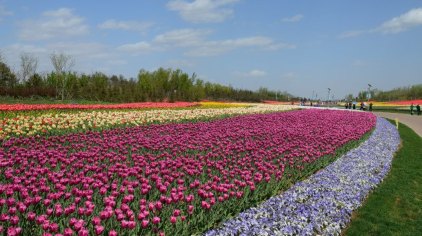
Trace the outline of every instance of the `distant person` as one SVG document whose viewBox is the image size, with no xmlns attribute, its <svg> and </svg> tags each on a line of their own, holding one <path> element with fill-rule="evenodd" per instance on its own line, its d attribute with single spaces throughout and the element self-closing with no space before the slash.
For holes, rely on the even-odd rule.
<svg viewBox="0 0 422 236">
<path fill-rule="evenodd" d="M 372 101 L 369 105 L 369 111 L 372 111 L 373 102 L 372 104 Z"/>
<path fill-rule="evenodd" d="M 410 112 L 412 116 L 413 114 L 413 109 L 414 107 L 413 102 L 410 107 Z"/>
<path fill-rule="evenodd" d="M 352 109 L 352 104 L 353 103 L 349 102 L 348 107 L 350 109 Z"/>
<path fill-rule="evenodd" d="M 419 104 L 417 104 L 416 109 L 418 117 L 420 114 L 421 116 L 421 109 Z"/>
<path fill-rule="evenodd" d="M 346 101 L 345 105 L 345 109 L 348 109 L 348 103 Z"/>
<path fill-rule="evenodd" d="M 356 104 L 354 102 L 353 104 L 353 110 L 357 109 L 356 108 Z"/>
<path fill-rule="evenodd" d="M 360 104 L 360 110 L 364 110 L 364 103 L 362 101 Z"/>
</svg>

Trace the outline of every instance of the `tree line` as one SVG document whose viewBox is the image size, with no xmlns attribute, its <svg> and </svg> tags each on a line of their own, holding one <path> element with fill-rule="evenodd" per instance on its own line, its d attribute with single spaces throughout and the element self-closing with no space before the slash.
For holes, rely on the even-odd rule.
<svg viewBox="0 0 422 236">
<path fill-rule="evenodd" d="M 422 84 L 416 84 L 418 85 L 414 85 L 405 87 L 396 88 L 388 91 L 375 91 L 374 98 L 375 100 L 384 101 L 406 100 L 409 100 L 422 99 Z"/>
<path fill-rule="evenodd" d="M 294 97 L 286 92 L 273 91 L 263 87 L 256 91 L 242 89 L 238 89 L 228 86 L 204 81 L 198 78 L 195 73 L 190 75 L 179 69 L 170 69 L 160 68 L 154 71 L 140 70 L 136 79 L 132 78 L 127 79 L 121 75 L 109 75 L 99 72 L 88 74 L 80 74 L 72 71 L 75 62 L 71 56 L 61 53 L 54 53 L 50 55 L 50 60 L 54 70 L 49 73 L 37 74 L 38 58 L 30 54 L 24 53 L 20 56 L 20 71 L 15 74 L 0 56 L 0 96 L 23 97 L 40 97 L 65 100 L 82 99 L 86 100 L 112 102 L 124 102 L 167 101 L 171 102 L 177 101 L 222 100 L 254 102 L 259 102 L 265 100 L 273 100 L 286 101 Z"/>
<path fill-rule="evenodd" d="M 374 89 L 369 91 L 360 91 L 356 99 L 352 94 L 348 94 L 345 98 L 346 101 L 354 101 L 352 100 L 364 101 L 369 99 L 379 101 L 394 101 L 411 100 L 422 99 L 422 84 L 415 85 L 404 87 L 395 88 L 387 91 L 383 91 L 378 89 Z"/>
</svg>

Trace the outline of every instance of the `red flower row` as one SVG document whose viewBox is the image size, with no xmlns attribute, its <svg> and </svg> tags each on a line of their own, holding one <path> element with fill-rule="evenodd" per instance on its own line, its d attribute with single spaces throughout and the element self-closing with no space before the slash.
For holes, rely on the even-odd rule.
<svg viewBox="0 0 422 236">
<path fill-rule="evenodd" d="M 0 111 L 13 111 L 36 110 L 40 110 L 61 109 L 65 109 L 63 110 L 70 109 L 128 109 L 151 108 L 172 108 L 185 107 L 189 107 L 197 105 L 197 103 L 187 102 L 177 102 L 173 103 L 163 102 L 145 102 L 141 103 L 133 103 L 111 104 L 93 104 L 89 105 L 73 104 L 0 104 Z"/>
</svg>

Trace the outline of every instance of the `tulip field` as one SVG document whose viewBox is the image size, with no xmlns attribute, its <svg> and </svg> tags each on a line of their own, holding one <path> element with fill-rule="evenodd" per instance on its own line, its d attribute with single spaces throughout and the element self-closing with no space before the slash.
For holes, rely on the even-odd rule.
<svg viewBox="0 0 422 236">
<path fill-rule="evenodd" d="M 0 139 L 6 139 L 13 137 L 40 135 L 62 134 L 65 132 L 83 132 L 87 130 L 100 130 L 121 127 L 144 125 L 155 123 L 160 123 L 177 122 L 209 119 L 228 116 L 290 110 L 295 106 L 274 106 L 262 104 L 253 106 L 245 105 L 238 105 L 234 107 L 232 105 L 213 103 L 206 103 L 202 105 L 205 109 L 200 109 L 178 110 L 174 109 L 132 110 L 106 110 L 80 111 L 38 112 L 10 114 L 10 117 L 5 116 L 0 124 Z"/>
<path fill-rule="evenodd" d="M 58 109 L 67 110 L 72 109 L 85 110 L 108 109 L 129 109 L 152 108 L 168 108 L 185 107 L 189 107 L 197 105 L 196 103 L 185 102 L 169 103 L 145 102 L 141 103 L 135 103 L 113 104 L 93 104 L 89 105 L 69 104 L 0 104 L 0 111 L 14 111 L 37 110 L 45 110 Z"/>
<path fill-rule="evenodd" d="M 331 110 L 294 110 L 296 106 L 263 104 L 259 105 L 245 104 L 222 109 L 211 103 L 207 109 L 196 109 L 190 104 L 181 104 L 185 109 L 118 110 L 118 107 L 102 108 L 70 108 L 78 111 L 65 110 L 38 113 L 34 111 L 45 107 L 24 108 L 33 111 L 2 118 L 0 125 L 0 233 L 12 235 L 175 235 L 198 234 L 217 226 L 220 222 L 279 193 L 297 181 L 324 167 L 334 159 L 339 151 L 360 140 L 376 126 L 377 118 L 371 113 Z M 9 108 L 2 105 L 1 109 L 23 109 L 23 107 Z"/>
</svg>

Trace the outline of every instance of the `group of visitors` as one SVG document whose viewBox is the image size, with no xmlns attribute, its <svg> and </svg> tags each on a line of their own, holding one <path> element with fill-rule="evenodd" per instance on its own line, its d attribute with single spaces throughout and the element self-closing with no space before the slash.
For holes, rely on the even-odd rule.
<svg viewBox="0 0 422 236">
<path fill-rule="evenodd" d="M 352 102 L 346 102 L 345 105 L 345 109 L 354 109 L 355 111 L 356 107 L 356 103 Z M 361 102 L 360 104 L 360 108 L 358 109 L 362 110 L 366 110 L 366 106 L 365 106 L 364 102 Z M 368 104 L 370 105 L 369 106 L 368 110 L 371 111 L 373 106 L 372 102 Z"/>
<path fill-rule="evenodd" d="M 417 104 L 415 108 L 417 109 L 415 110 L 417 114 L 417 115 L 421 115 L 421 109 L 419 104 Z M 412 116 L 414 112 L 414 107 L 413 102 L 410 107 L 410 112 Z"/>
<path fill-rule="evenodd" d="M 412 103 L 410 107 L 410 114 L 412 115 L 414 114 L 421 115 L 421 108 L 419 104 L 418 103 L 415 107 L 413 103 Z M 356 102 L 346 102 L 344 106 L 346 110 L 347 109 L 351 109 L 355 110 L 356 108 Z M 366 110 L 366 106 L 364 102 L 361 102 L 360 105 L 359 110 Z M 371 103 L 370 101 L 368 109 L 370 111 L 372 111 L 373 105 L 372 101 Z"/>
</svg>

